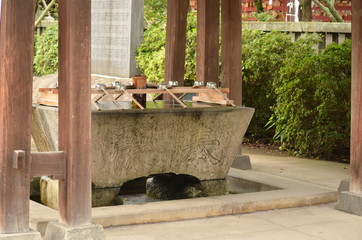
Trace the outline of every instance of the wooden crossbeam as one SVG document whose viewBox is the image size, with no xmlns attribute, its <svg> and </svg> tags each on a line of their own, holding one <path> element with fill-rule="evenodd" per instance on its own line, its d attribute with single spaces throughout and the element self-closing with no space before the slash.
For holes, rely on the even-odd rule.
<svg viewBox="0 0 362 240">
<path fill-rule="evenodd" d="M 31 153 L 31 177 L 50 176 L 52 179 L 57 180 L 61 180 L 65 179 L 65 175 L 66 163 L 65 153 L 62 151 L 58 151 L 56 152 L 47 152 Z"/>
<path fill-rule="evenodd" d="M 200 87 L 178 87 L 163 89 L 156 89 L 152 88 L 144 89 L 128 89 L 124 88 L 122 91 L 118 90 L 114 87 L 106 87 L 100 91 L 94 88 L 92 88 L 90 93 L 98 96 L 90 100 L 97 110 L 101 110 L 97 103 L 106 96 L 110 97 L 112 101 L 118 108 L 123 109 L 117 101 L 119 97 L 125 94 L 132 99 L 133 102 L 142 110 L 144 110 L 144 106 L 141 105 L 133 96 L 133 94 L 158 94 L 157 96 L 164 94 L 168 94 L 180 104 L 184 108 L 188 107 L 182 102 L 182 98 L 189 93 L 195 93 L 200 96 L 193 97 L 193 101 L 197 101 L 217 104 L 224 105 L 228 105 L 235 106 L 234 101 L 229 99 L 226 95 L 230 92 L 229 88 L 223 88 L 219 89 L 215 87 L 214 88 Z M 38 99 L 37 104 L 43 104 L 53 106 L 58 106 L 58 95 L 59 91 L 55 88 L 40 88 L 39 90 L 42 94 L 40 99 Z M 176 94 L 182 94 L 179 98 Z M 113 97 L 114 94 L 117 97 Z"/>
<path fill-rule="evenodd" d="M 210 89 L 205 87 L 201 88 L 183 87 L 174 87 L 176 88 L 166 89 L 170 92 L 174 94 L 193 93 L 207 93 L 214 92 L 214 89 Z M 166 91 L 161 89 L 127 89 L 127 92 L 131 94 L 161 94 L 166 93 Z M 120 94 L 115 89 L 110 87 L 111 88 L 107 88 L 107 92 L 110 94 Z M 229 89 L 227 88 L 222 88 L 219 90 L 223 93 L 229 93 Z M 102 92 L 102 90 L 98 90 L 92 89 L 92 94 L 98 94 Z"/>
<path fill-rule="evenodd" d="M 169 89 L 172 93 L 176 94 L 181 93 L 209 93 L 214 90 L 204 87 L 195 88 L 191 87 L 177 87 Z M 149 88 L 145 89 L 127 89 L 127 92 L 133 94 L 148 94 L 161 93 L 165 93 L 165 91 L 161 89 L 158 89 Z M 58 94 L 58 89 L 54 88 L 39 88 L 39 92 L 51 92 L 55 94 Z M 119 94 L 119 92 L 115 90 L 115 87 L 106 87 L 107 92 L 111 94 Z M 90 93 L 95 94 L 104 94 L 104 90 L 95 90 L 93 87 Z M 221 88 L 220 91 L 224 93 L 228 93 L 230 92 L 229 88 Z"/>
</svg>

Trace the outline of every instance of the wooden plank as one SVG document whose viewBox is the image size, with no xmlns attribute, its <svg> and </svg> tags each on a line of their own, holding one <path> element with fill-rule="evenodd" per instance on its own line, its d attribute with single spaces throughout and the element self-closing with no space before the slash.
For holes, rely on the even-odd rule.
<svg viewBox="0 0 362 240">
<path fill-rule="evenodd" d="M 350 191 L 355 193 L 362 194 L 362 124 L 362 23 L 362 1 L 352 1 L 352 8 L 353 12 L 352 17 L 352 74 L 351 103 L 351 170 L 350 187 Z"/>
<path fill-rule="evenodd" d="M 236 105 L 242 105 L 242 87 L 241 64 L 241 8 L 239 0 L 221 0 L 222 24 L 222 43 L 221 41 L 222 49 L 222 87 L 226 88 L 230 88 L 230 93 L 229 98 L 234 101 Z"/>
<path fill-rule="evenodd" d="M 58 106 L 58 94 L 50 90 L 51 91 L 42 91 L 39 99 L 37 99 L 37 104 L 40 104 L 50 106 Z"/>
<path fill-rule="evenodd" d="M 171 92 L 175 94 L 186 93 L 209 93 L 214 92 L 214 89 L 202 88 L 188 88 L 176 87 L 178 88 L 167 89 Z M 165 93 L 165 90 L 157 89 L 127 89 L 127 92 L 131 94 L 142 94 L 140 93 L 149 94 Z M 114 90 L 110 89 L 106 91 L 110 94 L 118 94 L 120 93 Z M 226 88 L 219 89 L 224 93 L 229 93 L 230 90 Z M 92 90 L 92 94 L 97 94 L 103 91 L 96 90 Z"/>
<path fill-rule="evenodd" d="M 196 77 L 197 81 L 212 82 L 218 83 L 219 67 L 219 30 L 220 0 L 198 0 L 197 23 L 197 50 L 196 73 Z"/>
<path fill-rule="evenodd" d="M 214 90 L 204 87 L 192 88 L 194 87 L 176 87 L 169 89 L 169 90 L 174 93 L 204 93 L 213 92 Z M 147 88 L 149 89 L 127 89 L 127 92 L 134 94 L 139 93 L 151 94 L 154 93 L 164 93 L 164 90 L 157 89 L 151 88 Z M 95 99 L 95 101 L 97 101 L 101 99 L 105 94 L 103 90 L 98 90 L 92 89 L 91 92 L 93 94 L 100 94 L 99 98 Z M 107 92 L 111 94 L 119 94 L 119 92 L 115 91 L 115 87 L 108 87 L 110 88 L 106 88 Z M 224 93 L 228 93 L 230 92 L 229 88 L 222 88 L 219 90 Z M 48 88 L 48 92 L 53 90 L 50 88 Z M 58 92 L 54 91 L 53 92 L 54 94 L 58 94 Z"/>
<path fill-rule="evenodd" d="M 226 105 L 232 105 L 227 100 L 219 99 L 215 99 L 204 97 L 198 96 L 194 96 L 193 98 L 192 96 L 192 101 L 199 102 L 210 103 L 215 104 L 228 106 Z"/>
<path fill-rule="evenodd" d="M 65 157 L 65 153 L 61 151 L 57 151 L 59 152 L 47 152 L 31 153 L 31 177 L 50 176 L 51 176 L 52 179 L 57 180 L 61 180 L 65 179 L 65 166 L 66 161 Z"/>
<path fill-rule="evenodd" d="M 32 83 L 33 39 L 34 33 L 33 26 L 35 21 L 34 16 L 35 1 L 23 0 L 2 0 L 0 3 L 0 234 L 25 232 L 29 231 L 29 188 L 30 181 L 29 160 L 31 145 L 31 139 L 30 135 L 31 121 Z M 13 168 L 13 155 L 15 150 L 21 150 L 25 152 L 24 160 L 21 167 L 17 169 Z"/>
<path fill-rule="evenodd" d="M 91 219 L 91 179 L 90 162 L 91 118 L 91 94 L 90 67 L 91 13 L 91 0 L 80 0 L 74 1 L 60 0 L 59 3 L 59 106 L 59 150 L 65 152 L 67 160 L 66 167 L 66 179 L 59 181 L 59 196 L 60 222 L 72 226 L 89 224 Z"/>
<path fill-rule="evenodd" d="M 58 88 L 39 88 L 38 91 L 41 92 L 47 92 L 58 93 L 59 92 Z"/>
<path fill-rule="evenodd" d="M 187 13 L 189 5 L 189 0 L 167 0 L 167 17 L 166 38 L 165 73 L 165 82 L 167 83 L 170 81 L 178 81 L 180 86 L 182 86 L 184 82 L 185 64 L 186 38 L 186 29 Z"/>
</svg>

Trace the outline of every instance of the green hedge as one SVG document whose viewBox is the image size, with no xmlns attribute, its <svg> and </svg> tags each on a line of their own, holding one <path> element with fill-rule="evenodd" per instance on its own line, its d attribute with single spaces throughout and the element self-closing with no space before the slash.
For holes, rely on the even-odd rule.
<svg viewBox="0 0 362 240">
<path fill-rule="evenodd" d="M 275 138 L 279 139 L 282 143 L 284 148 L 292 150 L 298 155 L 302 154 L 305 155 L 318 156 L 329 159 L 339 156 L 341 152 L 348 152 L 350 133 L 350 92 L 351 70 L 351 40 L 346 40 L 342 45 L 332 44 L 319 54 L 315 53 L 303 56 L 290 58 L 280 70 L 280 76 L 278 80 L 274 82 L 274 90 L 277 97 L 276 102 L 273 108 L 274 112 L 273 118 L 276 128 Z"/>
<path fill-rule="evenodd" d="M 139 69 L 147 76 L 149 81 L 157 83 L 160 83 L 164 81 L 165 48 L 166 38 L 166 20 L 164 17 L 164 21 L 153 23 L 148 27 L 144 34 L 144 41 L 138 48 L 136 52 L 136 59 Z M 186 52 L 185 71 L 185 81 L 188 82 L 196 80 L 196 32 L 196 11 L 192 11 L 188 13 L 187 22 Z"/>
<path fill-rule="evenodd" d="M 46 28 L 42 35 L 38 36 L 36 35 L 35 39 L 34 58 L 34 67 L 33 65 L 34 74 L 39 76 L 51 74 L 58 72 L 58 25 L 54 24 Z"/>
</svg>

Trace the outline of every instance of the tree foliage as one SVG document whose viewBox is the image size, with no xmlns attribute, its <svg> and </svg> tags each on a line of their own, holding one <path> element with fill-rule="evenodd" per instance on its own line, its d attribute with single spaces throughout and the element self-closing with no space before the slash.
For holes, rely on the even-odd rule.
<svg viewBox="0 0 362 240">
<path fill-rule="evenodd" d="M 331 159 L 333 155 L 349 148 L 350 120 L 350 91 L 351 69 L 351 40 L 346 40 L 342 45 L 332 44 L 319 54 L 315 53 L 302 56 L 289 58 L 285 65 L 280 70 L 280 76 L 278 80 L 274 82 L 274 89 L 277 97 L 275 106 L 273 107 L 274 113 L 273 118 L 276 128 L 276 133 L 275 137 L 280 140 L 285 148 L 295 151 L 296 154 L 306 154 Z"/>
<path fill-rule="evenodd" d="M 251 123 L 249 127 L 248 134 L 254 138 L 272 139 L 275 130 L 273 127 L 267 128 L 265 127 L 273 113 L 273 106 L 276 100 L 276 96 L 273 87 L 274 82 L 280 77 L 279 69 L 285 64 L 287 58 L 293 54 L 297 57 L 304 54 L 308 54 L 314 51 L 311 45 L 319 41 L 319 37 L 315 35 L 310 35 L 305 38 L 300 38 L 293 44 L 290 35 L 284 33 L 276 32 L 265 33 L 258 31 L 252 31 L 243 29 L 243 44 L 242 49 L 243 67 L 242 71 L 243 75 L 243 103 L 256 109 Z"/>
<path fill-rule="evenodd" d="M 145 18 L 150 24 L 144 33 L 144 41 L 138 48 L 136 52 L 136 58 L 137 64 L 143 74 L 147 75 L 149 81 L 159 83 L 164 81 L 165 48 L 166 38 L 166 18 L 164 14 L 166 10 L 166 0 L 145 0 Z M 185 81 L 194 81 L 196 77 L 196 24 L 196 17 L 197 13 L 194 11 L 190 11 L 187 16 L 186 45 L 185 77 Z"/>
<path fill-rule="evenodd" d="M 46 75 L 58 72 L 58 24 L 54 24 L 46 28 L 42 35 L 36 37 L 34 52 L 34 74 L 39 75 Z"/>
</svg>

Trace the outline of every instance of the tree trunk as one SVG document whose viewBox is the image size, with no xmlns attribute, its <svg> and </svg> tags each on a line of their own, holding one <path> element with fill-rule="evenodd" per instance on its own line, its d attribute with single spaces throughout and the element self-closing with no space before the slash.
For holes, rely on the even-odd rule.
<svg viewBox="0 0 362 240">
<path fill-rule="evenodd" d="M 259 13 L 264 12 L 263 5 L 262 6 L 263 0 L 254 0 L 254 4 L 256 7 L 257 13 Z"/>
<path fill-rule="evenodd" d="M 301 3 L 302 11 L 301 21 L 306 22 L 311 22 L 312 20 L 312 7 L 311 9 L 312 0 L 305 0 Z"/>
</svg>

